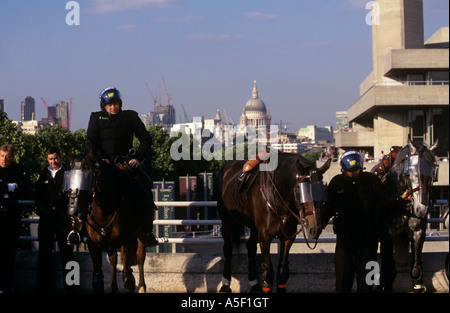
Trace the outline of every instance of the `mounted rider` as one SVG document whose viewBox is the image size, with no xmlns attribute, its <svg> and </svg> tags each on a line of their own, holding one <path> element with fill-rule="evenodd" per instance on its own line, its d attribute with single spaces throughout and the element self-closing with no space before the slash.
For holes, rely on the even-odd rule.
<svg viewBox="0 0 450 313">
<path fill-rule="evenodd" d="M 135 111 L 129 110 L 122 110 L 122 101 L 120 93 L 118 89 L 113 87 L 109 87 L 102 90 L 99 97 L 101 111 L 92 113 L 90 117 L 85 145 L 86 152 L 92 151 L 96 158 L 110 165 L 117 165 L 128 178 L 131 182 L 131 185 L 127 185 L 125 190 L 133 196 L 141 205 L 136 204 L 136 212 L 142 221 L 142 225 L 145 235 L 144 245 L 148 246 L 154 246 L 159 243 L 152 232 L 154 216 L 154 211 L 157 209 L 154 203 L 151 191 L 151 182 L 147 175 L 138 167 L 145 157 L 151 146 L 152 139 L 149 133 Z M 133 150 L 133 139 L 135 135 L 141 144 L 137 150 Z M 118 206 L 123 192 L 117 187 Z M 78 239 L 73 234 L 75 230 L 67 241 Z M 117 186 L 125 184 L 118 179 Z"/>
</svg>

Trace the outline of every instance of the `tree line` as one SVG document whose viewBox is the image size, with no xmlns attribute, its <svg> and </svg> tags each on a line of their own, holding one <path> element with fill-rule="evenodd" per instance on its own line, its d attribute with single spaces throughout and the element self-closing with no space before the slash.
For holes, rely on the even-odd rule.
<svg viewBox="0 0 450 313">
<path fill-rule="evenodd" d="M 43 169 L 48 165 L 46 158 L 46 151 L 48 147 L 58 147 L 62 154 L 62 163 L 69 165 L 68 152 L 78 155 L 85 152 L 86 131 L 82 129 L 72 132 L 56 125 L 40 129 L 33 135 L 17 131 L 16 125 L 10 120 L 5 112 L 0 112 L 0 145 L 11 144 L 16 148 L 15 162 L 21 165 L 27 178 L 27 186 L 23 186 L 24 194 L 23 199 L 33 199 L 34 185 Z M 142 169 L 150 176 L 153 181 L 170 180 L 177 182 L 179 176 L 194 176 L 204 172 L 216 172 L 225 164 L 225 151 L 221 152 L 224 157 L 208 161 L 204 159 L 198 160 L 192 159 L 175 161 L 170 155 L 170 147 L 180 137 L 171 137 L 161 125 L 151 125 L 148 130 L 152 138 L 152 146 L 141 165 Z M 320 156 L 320 152 L 303 154 L 307 158 L 314 162 Z M 135 149 L 140 145 L 136 137 L 133 143 Z M 191 135 L 191 151 L 193 151 L 192 147 L 195 143 Z M 232 148 L 236 151 L 236 147 Z"/>
</svg>

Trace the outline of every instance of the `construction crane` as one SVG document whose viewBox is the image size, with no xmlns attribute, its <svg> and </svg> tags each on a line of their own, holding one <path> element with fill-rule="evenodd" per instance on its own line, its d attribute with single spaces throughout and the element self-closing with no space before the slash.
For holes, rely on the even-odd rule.
<svg viewBox="0 0 450 313">
<path fill-rule="evenodd" d="M 165 89 L 168 99 L 168 103 L 166 104 L 170 105 L 170 101 L 172 100 L 170 93 L 168 91 L 165 80 L 163 77 L 162 80 L 164 84 Z"/>
<path fill-rule="evenodd" d="M 154 113 L 156 108 L 157 102 L 157 98 L 153 95 L 149 86 L 147 82 L 145 82 L 146 87 L 150 94 L 153 99 L 154 103 Z"/>
<path fill-rule="evenodd" d="M 50 112 L 50 111 L 44 99 L 41 96 L 41 99 L 43 102 L 48 113 L 48 116 L 51 120 L 53 124 L 55 124 L 55 120 L 51 113 Z"/>
<path fill-rule="evenodd" d="M 191 121 L 188 116 L 186 112 L 185 108 L 183 104 L 181 104 L 184 114 L 185 118 L 185 122 L 188 123 L 192 122 Z"/>
</svg>

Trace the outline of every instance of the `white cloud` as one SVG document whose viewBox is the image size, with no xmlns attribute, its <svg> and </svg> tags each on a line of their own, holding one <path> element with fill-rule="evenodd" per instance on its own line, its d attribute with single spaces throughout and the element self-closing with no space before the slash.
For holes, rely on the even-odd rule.
<svg viewBox="0 0 450 313">
<path fill-rule="evenodd" d="M 249 12 L 245 13 L 245 16 L 251 19 L 256 20 L 269 20 L 274 19 L 278 17 L 278 15 L 271 14 L 267 14 L 260 12 Z"/>
<path fill-rule="evenodd" d="M 89 10 L 90 12 L 102 14 L 115 12 L 127 10 L 136 10 L 151 7 L 168 7 L 174 4 L 178 0 L 93 0 L 92 6 Z"/>
<path fill-rule="evenodd" d="M 344 8 L 348 8 L 354 10 L 365 10 L 366 8 L 366 6 L 369 1 L 370 0 L 343 0 L 343 4 Z"/>
</svg>

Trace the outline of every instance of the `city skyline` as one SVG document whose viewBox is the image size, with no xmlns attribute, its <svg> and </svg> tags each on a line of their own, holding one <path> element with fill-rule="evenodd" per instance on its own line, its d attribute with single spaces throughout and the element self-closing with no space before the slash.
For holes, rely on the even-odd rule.
<svg viewBox="0 0 450 313">
<path fill-rule="evenodd" d="M 53 2 L 35 1 L 1 1 L 0 9 L 0 99 L 4 99 L 4 109 L 10 119 L 20 120 L 20 104 L 28 95 L 36 99 L 36 120 L 48 116 L 41 97 L 51 104 L 73 99 L 71 130 L 86 129 L 90 112 L 99 110 L 98 94 L 104 87 L 114 86 L 120 89 L 124 99 L 124 109 L 132 109 L 143 115 L 153 111 L 153 100 L 145 85 L 146 81 L 156 97 L 161 89 L 161 105 L 167 104 L 168 98 L 162 79 L 167 82 L 167 89 L 176 112 L 177 122 L 184 122 L 182 103 L 191 118 L 197 116 L 214 117 L 218 108 L 237 123 L 247 100 L 251 98 L 253 80 L 257 81 L 260 99 L 265 103 L 272 118 L 272 124 L 287 123 L 288 131 L 296 131 L 308 125 L 336 126 L 336 111 L 346 111 L 359 97 L 359 85 L 372 69 L 371 26 L 366 23 L 368 0 L 305 1 L 283 0 L 243 1 L 135 0 L 123 2 L 111 0 L 76 1 L 80 8 L 80 25 L 67 25 L 66 17 L 71 11 L 64 6 L 70 1 Z M 424 0 L 425 40 L 441 27 L 448 26 L 448 2 L 441 0 Z"/>
</svg>

